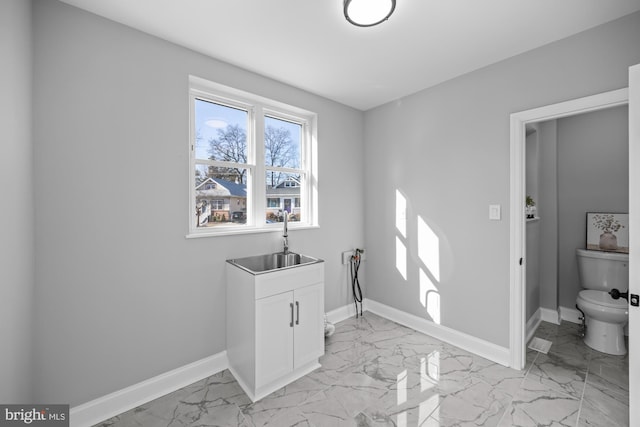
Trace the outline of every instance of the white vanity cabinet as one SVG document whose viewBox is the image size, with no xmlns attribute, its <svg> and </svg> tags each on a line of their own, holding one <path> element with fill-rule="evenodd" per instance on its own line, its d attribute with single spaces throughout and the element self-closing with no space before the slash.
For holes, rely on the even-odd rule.
<svg viewBox="0 0 640 427">
<path fill-rule="evenodd" d="M 321 262 L 287 269 L 275 270 L 260 274 L 252 274 L 227 262 L 227 355 L 231 372 L 252 401 L 258 400 L 287 384 L 319 367 L 318 359 L 324 352 L 324 264 Z"/>
</svg>

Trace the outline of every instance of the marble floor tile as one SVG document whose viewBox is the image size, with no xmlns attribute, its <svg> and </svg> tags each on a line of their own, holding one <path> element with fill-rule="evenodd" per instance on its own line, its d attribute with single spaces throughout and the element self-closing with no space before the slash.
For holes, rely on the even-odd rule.
<svg viewBox="0 0 640 427">
<path fill-rule="evenodd" d="M 560 325 L 556 325 L 552 323 L 546 322 L 541 322 L 536 331 L 535 335 L 543 339 L 549 339 L 549 337 L 554 337 L 557 335 Z"/>
<path fill-rule="evenodd" d="M 525 374 L 529 371 L 538 355 L 543 353 L 541 353 L 535 350 L 529 349 L 527 349 L 525 363 L 524 372 Z"/>
<path fill-rule="evenodd" d="M 442 397 L 436 412 L 431 414 L 430 417 L 438 421 L 441 426 L 455 426 L 462 425 L 485 426 L 495 426 L 502 417 L 506 409 L 513 399 L 513 396 L 478 379 L 472 379 L 464 388 L 447 396 Z"/>
<path fill-rule="evenodd" d="M 292 426 L 327 427 L 343 426 L 364 427 L 371 426 L 422 427 L 477 426 L 493 427 L 540 426 L 628 427 L 628 356 L 608 356 L 586 347 L 577 333 L 577 324 L 552 325 L 543 321 L 534 335 L 554 342 L 548 354 L 527 349 L 525 370 L 519 371 L 510 369 L 370 313 L 361 317 L 348 319 L 336 325 L 336 332 L 326 340 L 325 354 L 320 360 L 322 367 L 256 402 L 251 402 L 228 370 L 202 380 L 100 423 L 100 427 L 160 426 L 165 427 L 201 426 L 282 427 Z"/>
<path fill-rule="evenodd" d="M 597 375 L 607 380 L 628 391 L 629 387 L 629 376 L 628 378 L 629 360 L 628 353 L 624 356 L 615 356 L 602 353 L 592 350 L 592 354 L 589 366 L 589 375 Z"/>
<path fill-rule="evenodd" d="M 618 423 L 618 420 L 611 419 L 607 413 L 601 411 L 600 407 L 595 406 L 588 402 L 583 401 L 577 426 L 580 427 L 629 427 L 628 414 L 627 412 L 627 419 L 621 420 Z"/>
<path fill-rule="evenodd" d="M 244 417 L 238 405 L 248 404 L 250 401 L 228 370 L 219 373 L 152 401 L 99 424 L 102 427 L 158 426 L 169 427 L 174 427 L 190 425 L 233 426 L 251 426 Z"/>
<path fill-rule="evenodd" d="M 544 386 L 550 389 L 567 394 L 575 398 L 580 399 L 584 391 L 585 381 L 587 370 L 586 366 L 569 364 L 564 359 L 558 358 L 550 354 L 540 354 L 531 368 L 527 377 L 531 381 L 535 381 Z"/>
<path fill-rule="evenodd" d="M 502 427 L 551 426 L 576 426 L 580 404 L 580 400 L 563 393 L 551 390 L 539 382 L 525 379 L 522 386 L 508 407 L 498 425 Z"/>
<path fill-rule="evenodd" d="M 629 424 L 629 391 L 608 380 L 597 375 L 588 374 L 583 399 L 583 404 L 595 409 L 607 417 L 611 425 L 620 426 L 624 426 Z"/>
<path fill-rule="evenodd" d="M 526 374 L 527 370 L 520 371 L 514 370 L 495 363 L 478 370 L 471 373 L 471 377 L 480 379 L 494 388 L 513 398 L 521 386 Z"/>
</svg>

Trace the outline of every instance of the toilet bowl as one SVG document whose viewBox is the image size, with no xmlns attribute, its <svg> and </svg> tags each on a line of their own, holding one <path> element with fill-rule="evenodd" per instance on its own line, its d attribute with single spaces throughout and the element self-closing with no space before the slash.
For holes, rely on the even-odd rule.
<svg viewBox="0 0 640 427">
<path fill-rule="evenodd" d="M 628 321 L 628 301 L 623 298 L 615 299 L 608 293 L 613 289 L 617 289 L 621 292 L 627 292 L 629 280 L 628 271 L 628 254 L 577 249 L 576 254 L 578 265 L 579 280 L 583 290 L 579 292 L 576 302 L 577 307 L 584 313 L 586 328 L 584 340 L 585 344 L 594 349 L 601 352 L 614 355 L 626 355 L 626 347 L 624 339 L 624 327 Z"/>
<path fill-rule="evenodd" d="M 612 299 L 610 295 L 604 291 L 590 290 L 584 290 L 579 292 L 577 300 L 577 305 L 583 312 L 585 316 L 586 327 L 586 333 L 584 339 L 585 344 L 594 349 L 601 352 L 614 355 L 622 355 L 626 354 L 626 348 L 624 338 L 624 327 L 628 320 L 628 313 L 627 300 L 621 298 L 617 300 Z"/>
</svg>

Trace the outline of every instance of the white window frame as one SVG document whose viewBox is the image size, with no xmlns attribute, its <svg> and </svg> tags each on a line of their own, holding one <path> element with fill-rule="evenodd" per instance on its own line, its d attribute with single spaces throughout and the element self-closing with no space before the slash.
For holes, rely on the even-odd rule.
<svg viewBox="0 0 640 427">
<path fill-rule="evenodd" d="M 301 143 L 301 164 L 299 169 L 271 167 L 268 169 L 297 174 L 302 171 L 305 177 L 300 187 L 301 211 L 303 221 L 289 222 L 289 229 L 319 228 L 318 217 L 318 170 L 317 147 L 317 114 L 303 109 L 216 83 L 194 76 L 189 76 L 189 182 L 188 225 L 187 238 L 277 231 L 281 230 L 281 224 L 267 224 L 265 215 L 267 210 L 266 191 L 266 167 L 264 157 L 264 117 L 268 116 L 300 124 L 302 128 Z M 247 221 L 243 224 L 233 224 L 216 227 L 196 227 L 195 214 L 195 169 L 196 165 L 195 150 L 195 98 L 205 99 L 217 103 L 249 111 L 247 134 L 247 163 L 234 165 L 247 170 L 247 192 L 246 207 Z M 213 163 L 228 165 L 231 162 L 209 162 Z"/>
</svg>

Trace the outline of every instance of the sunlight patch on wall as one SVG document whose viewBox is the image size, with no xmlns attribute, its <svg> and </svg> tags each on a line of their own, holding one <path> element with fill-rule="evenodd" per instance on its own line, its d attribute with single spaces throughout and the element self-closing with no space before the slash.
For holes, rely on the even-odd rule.
<svg viewBox="0 0 640 427">
<path fill-rule="evenodd" d="M 420 276 L 419 280 L 420 290 L 420 301 L 422 306 L 426 308 L 429 315 L 434 323 L 439 324 L 441 320 L 440 309 L 440 295 L 437 288 L 430 279 L 423 269 L 420 269 Z"/>
<path fill-rule="evenodd" d="M 398 271 L 402 276 L 407 281 L 407 251 L 405 246 L 398 236 L 396 236 L 396 267 Z"/>
<path fill-rule="evenodd" d="M 396 211 L 395 215 L 396 227 L 402 236 L 406 238 L 406 221 L 407 217 L 406 210 L 407 202 L 406 204 L 406 199 L 400 191 L 396 189 Z"/>
<path fill-rule="evenodd" d="M 418 255 L 431 274 L 434 279 L 438 282 L 440 281 L 440 256 L 439 239 L 435 232 L 428 225 L 421 216 L 418 216 Z"/>
</svg>

